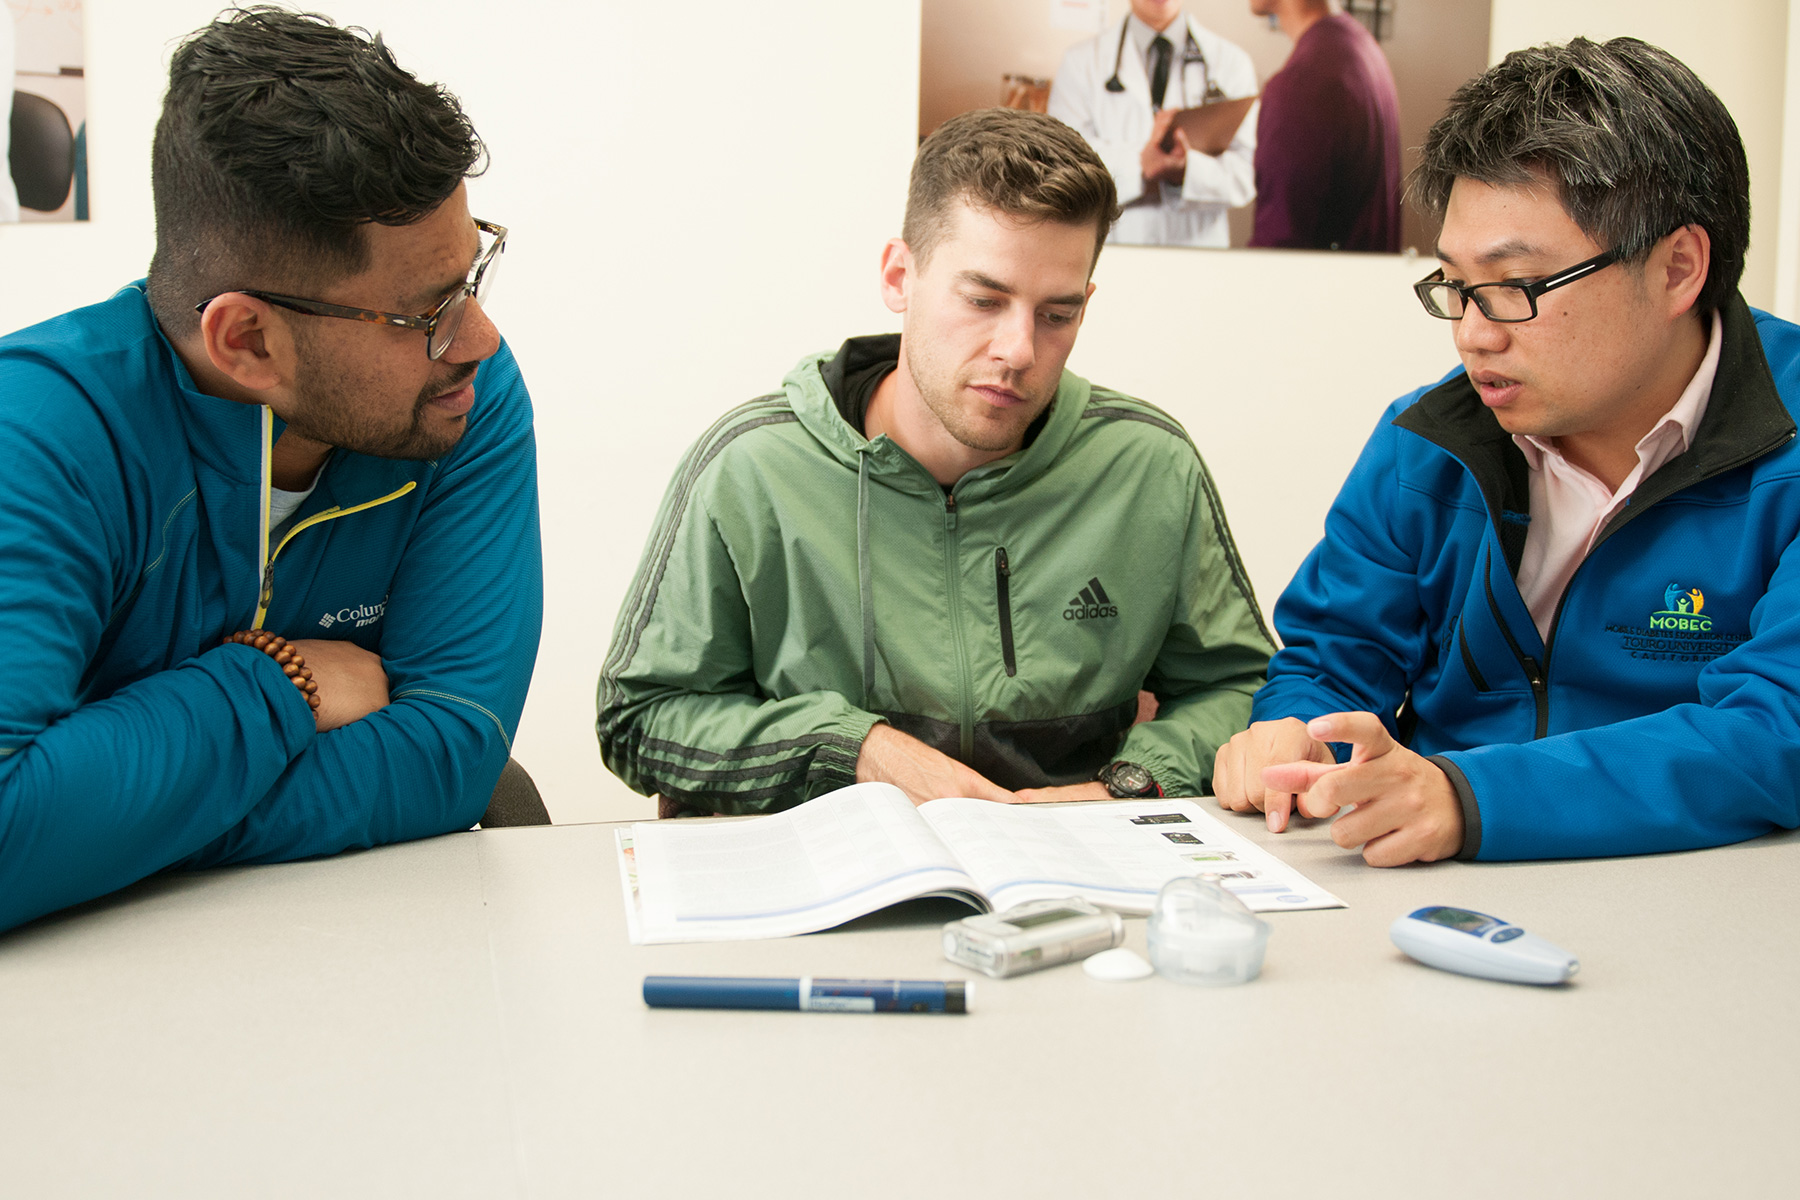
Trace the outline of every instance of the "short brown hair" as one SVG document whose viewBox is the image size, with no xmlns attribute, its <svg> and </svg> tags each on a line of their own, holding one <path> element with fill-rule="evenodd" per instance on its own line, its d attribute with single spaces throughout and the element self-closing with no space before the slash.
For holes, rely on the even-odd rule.
<svg viewBox="0 0 1800 1200">
<path fill-rule="evenodd" d="M 1114 182 L 1101 159 L 1081 135 L 1062 122 L 1043 114 L 998 107 L 964 113 L 945 122 L 922 143 L 913 165 L 902 236 L 921 266 L 944 234 L 951 205 L 960 201 L 1035 223 L 1044 221 L 1096 227 L 1094 261 L 1120 211 Z"/>
</svg>

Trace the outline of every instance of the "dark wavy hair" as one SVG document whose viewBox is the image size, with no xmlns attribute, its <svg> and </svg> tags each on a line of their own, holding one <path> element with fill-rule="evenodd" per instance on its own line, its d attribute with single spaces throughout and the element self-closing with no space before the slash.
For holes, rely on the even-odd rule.
<svg viewBox="0 0 1800 1200">
<path fill-rule="evenodd" d="M 1600 44 L 1579 36 L 1565 45 L 1546 45 L 1509 53 L 1501 63 L 1463 85 L 1429 131 L 1409 186 L 1414 203 L 1441 220 L 1457 177 L 1497 186 L 1519 186 L 1544 175 L 1557 186 L 1564 209 L 1585 233 L 1604 248 L 1620 250 L 1627 261 L 1642 261 L 1656 242 L 1686 224 L 1705 227 L 1711 242 L 1711 268 L 1695 308 L 1705 315 L 1730 298 L 1742 274 L 1750 229 L 1749 173 L 1740 133 L 1725 106 L 1688 67 L 1665 51 L 1634 38 L 1619 38 Z"/>
<path fill-rule="evenodd" d="M 1096 226 L 1095 262 L 1110 229 L 1120 214 L 1114 181 L 1099 156 L 1079 133 L 1054 117 L 1026 111 L 992 107 L 961 114 L 945 122 L 921 144 L 912 170 L 902 236 L 919 264 L 925 263 L 945 231 L 951 204 L 959 200 L 1025 220 Z"/>
<path fill-rule="evenodd" d="M 327 17 L 263 5 L 227 10 L 177 47 L 153 146 L 152 182 L 156 217 L 156 247 L 149 274 L 149 301 L 169 337 L 185 336 L 198 325 L 194 306 L 219 292 L 247 288 L 301 293 L 366 268 L 365 224 L 406 225 L 426 217 L 484 164 L 485 150 L 455 96 L 402 70 L 380 36 L 359 28 L 338 28 Z"/>
</svg>

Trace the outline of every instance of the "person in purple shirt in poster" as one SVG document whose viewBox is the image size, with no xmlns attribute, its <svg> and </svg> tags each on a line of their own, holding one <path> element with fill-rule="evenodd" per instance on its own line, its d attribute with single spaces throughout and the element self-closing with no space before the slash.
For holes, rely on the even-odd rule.
<svg viewBox="0 0 1800 1200">
<path fill-rule="evenodd" d="M 1401 152 L 1397 95 L 1391 70 L 1377 42 L 1357 19 L 1337 10 L 1336 0 L 1249 0 L 1253 15 L 1272 17 L 1295 44 L 1286 64 L 1263 87 L 1254 164 L 1257 200 L 1250 246 L 1392 252 L 1401 250 Z"/>
</svg>

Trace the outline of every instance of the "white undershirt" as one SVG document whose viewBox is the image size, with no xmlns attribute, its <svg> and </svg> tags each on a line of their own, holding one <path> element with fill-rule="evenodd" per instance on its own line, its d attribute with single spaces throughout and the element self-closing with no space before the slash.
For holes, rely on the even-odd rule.
<svg viewBox="0 0 1800 1200">
<path fill-rule="evenodd" d="M 270 531 L 271 541 L 275 540 L 293 516 L 317 487 L 317 475 L 313 483 L 304 491 L 288 491 L 271 486 L 269 508 Z"/>
</svg>

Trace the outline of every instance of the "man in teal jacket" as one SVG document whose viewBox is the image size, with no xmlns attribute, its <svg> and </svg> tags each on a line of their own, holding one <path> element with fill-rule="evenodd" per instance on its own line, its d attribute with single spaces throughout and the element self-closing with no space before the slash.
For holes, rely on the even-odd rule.
<svg viewBox="0 0 1800 1200">
<path fill-rule="evenodd" d="M 515 366 L 479 304 L 503 231 L 469 217 L 462 182 L 482 150 L 453 97 L 404 73 L 379 41 L 281 10 L 251 9 L 215 22 L 177 49 L 153 153 L 158 245 L 147 284 L 0 340 L 0 679 L 0 927 L 9 927 L 171 867 L 292 859 L 464 828 L 478 819 L 506 760 L 534 659 L 542 604 L 530 401 Z"/>
<path fill-rule="evenodd" d="M 1202 793 L 1215 749 L 1242 726 L 1272 649 L 1205 466 L 1179 424 L 1155 407 L 1091 385 L 1064 369 L 1091 292 L 1090 273 L 1117 209 L 1111 176 L 1079 134 L 1043 115 L 989 109 L 951 120 L 924 143 L 915 162 L 903 236 L 887 244 L 880 273 L 885 302 L 904 319 L 902 335 L 851 339 L 836 353 L 807 356 L 778 392 L 729 412 L 689 452 L 674 477 L 618 623 L 600 683 L 598 729 L 605 762 L 637 790 L 662 796 L 665 811 L 755 812 L 785 808 L 852 781 L 891 781 L 917 801 L 959 795 L 1006 801 Z M 1156 697 L 1156 718 L 1139 724 L 1141 688 Z"/>
</svg>

